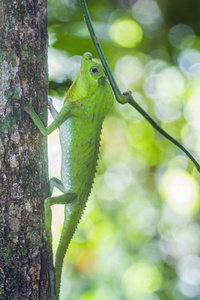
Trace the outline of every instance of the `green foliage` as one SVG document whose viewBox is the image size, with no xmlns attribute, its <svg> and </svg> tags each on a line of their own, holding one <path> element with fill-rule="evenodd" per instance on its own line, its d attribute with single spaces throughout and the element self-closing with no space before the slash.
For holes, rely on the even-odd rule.
<svg viewBox="0 0 200 300">
<path fill-rule="evenodd" d="M 141 116 L 128 105 L 116 104 L 111 114 L 107 117 L 104 126 L 98 172 L 86 211 L 67 253 L 60 299 L 85 300 L 113 299 L 120 300 L 173 300 L 199 299 L 200 292 L 199 223 L 199 175 L 192 164 L 181 151 L 154 131 Z M 165 1 L 147 0 L 127 1 L 123 0 L 115 1 L 91 0 L 87 2 L 94 26 L 112 70 L 122 91 L 132 90 L 135 99 L 168 132 L 183 143 L 200 162 L 198 149 L 200 144 L 199 129 L 200 86 L 199 88 L 200 38 L 195 34 L 199 30 L 197 1 Z M 59 107 L 78 71 L 81 55 L 89 50 L 96 58 L 96 53 L 79 8 L 76 1 L 52 1 L 48 2 L 50 47 L 49 52 L 50 82 L 50 93 Z M 59 151 L 56 146 L 58 142 L 56 134 L 51 134 L 50 141 L 50 176 L 57 176 L 59 172 Z M 62 224 L 59 216 L 54 224 L 55 249 L 58 238 L 57 228 Z M 60 208 L 53 208 L 54 214 L 58 216 Z"/>
</svg>

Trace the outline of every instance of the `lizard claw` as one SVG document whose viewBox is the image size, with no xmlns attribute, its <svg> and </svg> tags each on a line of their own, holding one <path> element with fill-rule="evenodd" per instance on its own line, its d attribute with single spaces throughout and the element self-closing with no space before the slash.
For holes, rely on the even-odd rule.
<svg viewBox="0 0 200 300">
<path fill-rule="evenodd" d="M 18 109 L 22 109 L 23 107 L 21 103 L 19 102 L 15 102 L 15 107 Z"/>
</svg>

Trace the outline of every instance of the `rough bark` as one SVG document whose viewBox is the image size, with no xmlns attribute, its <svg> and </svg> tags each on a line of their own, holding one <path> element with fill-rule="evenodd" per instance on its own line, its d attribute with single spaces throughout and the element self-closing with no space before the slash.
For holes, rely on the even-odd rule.
<svg viewBox="0 0 200 300">
<path fill-rule="evenodd" d="M 47 62 L 47 19 L 46 0 L 0 0 L 0 130 L 0 299 L 49 299 L 54 299 L 54 291 L 51 293 L 50 284 L 53 280 L 53 273 L 51 247 L 47 247 L 47 243 L 43 228 L 43 202 L 48 194 L 47 141 L 39 132 L 25 112 L 15 104 L 24 101 L 31 102 L 43 121 L 47 123 L 47 95 L 48 85 Z"/>
</svg>

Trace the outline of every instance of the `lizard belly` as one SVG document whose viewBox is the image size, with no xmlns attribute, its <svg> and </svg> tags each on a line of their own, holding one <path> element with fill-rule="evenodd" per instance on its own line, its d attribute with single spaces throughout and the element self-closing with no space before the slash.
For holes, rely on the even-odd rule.
<svg viewBox="0 0 200 300">
<path fill-rule="evenodd" d="M 61 125 L 59 129 L 60 131 L 60 141 L 62 150 L 61 167 L 61 174 L 62 182 L 64 186 L 65 190 L 66 193 L 70 191 L 71 189 L 71 182 L 70 171 L 71 173 L 70 164 L 70 146 L 72 141 L 71 126 L 71 119 L 69 118 Z"/>
</svg>

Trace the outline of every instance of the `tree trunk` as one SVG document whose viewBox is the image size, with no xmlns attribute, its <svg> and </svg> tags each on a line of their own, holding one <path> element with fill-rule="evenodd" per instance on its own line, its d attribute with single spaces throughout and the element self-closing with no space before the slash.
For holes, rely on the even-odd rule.
<svg viewBox="0 0 200 300">
<path fill-rule="evenodd" d="M 47 123 L 47 100 L 48 84 L 47 61 L 47 19 L 46 0 L 0 0 L 0 73 L 1 77 L 0 88 L 0 299 L 42 299 L 55 299 L 54 290 L 50 288 L 50 283 L 54 282 L 51 247 L 47 247 L 46 237 L 44 233 L 43 203 L 48 194 L 47 140 L 38 131 L 27 114 L 15 104 L 25 101 L 31 102 L 43 121 Z"/>
</svg>

